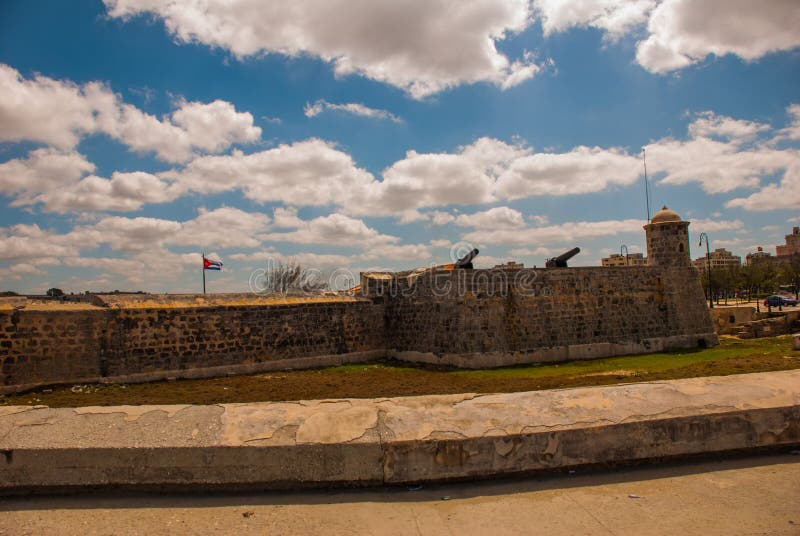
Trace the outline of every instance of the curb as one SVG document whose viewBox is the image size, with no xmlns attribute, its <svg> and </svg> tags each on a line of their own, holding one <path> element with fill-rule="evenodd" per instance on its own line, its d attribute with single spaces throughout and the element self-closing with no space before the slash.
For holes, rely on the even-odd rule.
<svg viewBox="0 0 800 536">
<path fill-rule="evenodd" d="M 536 392 L 479 395 L 469 394 L 376 399 L 353 399 L 199 406 L 136 406 L 60 408 L 20 406 L 0 407 L 0 493 L 107 488 L 230 488 L 285 489 L 306 487 L 390 485 L 493 477 L 567 468 L 796 445 L 800 444 L 800 370 Z"/>
</svg>

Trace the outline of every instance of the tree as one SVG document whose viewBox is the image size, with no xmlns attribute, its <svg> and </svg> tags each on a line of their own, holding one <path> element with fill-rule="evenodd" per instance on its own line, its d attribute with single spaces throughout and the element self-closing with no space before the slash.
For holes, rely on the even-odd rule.
<svg viewBox="0 0 800 536">
<path fill-rule="evenodd" d="M 57 288 L 51 288 L 46 291 L 46 295 L 50 297 L 61 297 L 65 295 L 63 291 L 61 289 Z"/>
<path fill-rule="evenodd" d="M 789 286 L 795 294 L 796 298 L 800 299 L 800 254 L 794 254 L 789 260 L 782 262 L 778 269 L 778 280 L 780 284 Z"/>
<path fill-rule="evenodd" d="M 307 268 L 293 260 L 288 262 L 276 261 L 269 261 L 265 269 L 257 271 L 258 278 L 251 277 L 251 290 L 260 293 L 278 293 L 285 294 L 295 292 L 320 292 L 327 290 L 328 286 L 319 270 Z"/>
<path fill-rule="evenodd" d="M 2 291 L 4 292 L 0 292 L 0 296 L 5 297 L 9 297 L 18 296 L 20 295 L 16 292 L 12 291 Z"/>
<path fill-rule="evenodd" d="M 729 298 L 739 287 L 739 278 L 740 266 L 727 266 L 715 270 L 712 275 L 713 284 L 718 296 L 721 292 L 725 300 L 726 305 Z"/>
</svg>

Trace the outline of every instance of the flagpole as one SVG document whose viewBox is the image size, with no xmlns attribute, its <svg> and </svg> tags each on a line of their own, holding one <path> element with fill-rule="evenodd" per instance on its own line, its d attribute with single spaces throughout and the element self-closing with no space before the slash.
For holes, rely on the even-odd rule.
<svg viewBox="0 0 800 536">
<path fill-rule="evenodd" d="M 202 254 L 203 262 L 202 269 L 203 289 L 203 293 L 205 296 L 206 292 L 206 288 L 205 269 L 205 256 L 203 251 Z"/>
</svg>

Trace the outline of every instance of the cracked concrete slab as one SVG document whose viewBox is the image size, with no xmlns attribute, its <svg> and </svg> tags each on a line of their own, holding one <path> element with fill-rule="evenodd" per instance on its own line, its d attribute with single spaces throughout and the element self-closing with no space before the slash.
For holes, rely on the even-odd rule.
<svg viewBox="0 0 800 536">
<path fill-rule="evenodd" d="M 74 408 L 0 407 L 0 493 L 34 489 L 110 486 L 187 487 L 214 485 L 236 487 L 284 488 L 307 486 L 393 484 L 493 476 L 591 464 L 601 464 L 800 443 L 800 370 L 549 391 L 483 395 L 471 394 L 398 398 L 330 400 L 202 406 L 131 406 Z"/>
</svg>

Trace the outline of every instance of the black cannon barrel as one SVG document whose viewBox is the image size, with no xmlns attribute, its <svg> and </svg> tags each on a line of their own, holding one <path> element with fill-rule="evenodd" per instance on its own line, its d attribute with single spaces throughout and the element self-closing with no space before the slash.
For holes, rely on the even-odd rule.
<svg viewBox="0 0 800 536">
<path fill-rule="evenodd" d="M 570 250 L 556 257 L 547 260 L 545 265 L 547 268 L 558 267 L 568 267 L 567 261 L 576 255 L 580 252 L 580 247 L 575 247 Z"/>
<path fill-rule="evenodd" d="M 469 252 L 465 256 L 458 260 L 454 264 L 454 268 L 467 269 L 473 269 L 472 260 L 479 254 L 479 250 L 476 248 Z"/>
</svg>

